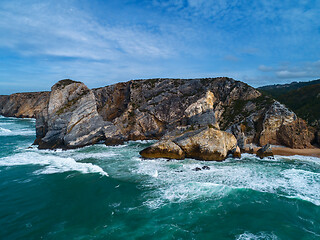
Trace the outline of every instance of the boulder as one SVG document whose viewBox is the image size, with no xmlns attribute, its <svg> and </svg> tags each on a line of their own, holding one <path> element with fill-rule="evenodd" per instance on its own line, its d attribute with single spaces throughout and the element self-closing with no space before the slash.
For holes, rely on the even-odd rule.
<svg viewBox="0 0 320 240">
<path fill-rule="evenodd" d="M 185 154 L 181 148 L 176 144 L 173 142 L 169 140 L 165 140 L 156 143 L 148 147 L 140 152 L 140 155 L 145 158 L 161 158 L 176 159 L 180 159 L 180 160 L 185 158 Z"/>
<path fill-rule="evenodd" d="M 217 161 L 221 161 L 225 159 L 230 151 L 233 149 L 237 142 L 234 136 L 230 133 L 218 130 L 213 128 L 207 127 L 194 131 L 190 131 L 175 138 L 171 140 L 163 140 L 159 142 L 154 144 L 140 152 L 143 157 L 150 158 L 168 158 L 183 159 L 184 157 L 188 157 L 200 160 Z"/>
<path fill-rule="evenodd" d="M 265 145 L 258 150 L 256 156 L 260 158 L 261 159 L 263 159 L 265 157 L 273 157 L 274 155 L 272 151 L 272 149 L 270 144 L 267 144 Z"/>
<path fill-rule="evenodd" d="M 174 142 L 182 148 L 186 155 L 188 157 L 201 160 L 216 161 L 221 161 L 225 159 L 230 150 L 232 150 L 237 143 L 236 138 L 230 133 L 212 128 L 207 127 L 207 128 L 194 131 L 185 134 L 173 140 Z"/>
</svg>

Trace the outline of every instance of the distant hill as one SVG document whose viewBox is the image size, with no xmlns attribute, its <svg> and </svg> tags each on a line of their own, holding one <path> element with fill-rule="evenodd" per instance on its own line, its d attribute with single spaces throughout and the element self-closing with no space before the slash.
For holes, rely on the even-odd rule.
<svg viewBox="0 0 320 240">
<path fill-rule="evenodd" d="M 282 84 L 264 86 L 259 88 L 258 89 L 264 93 L 271 96 L 282 103 L 283 103 L 292 110 L 300 117 L 308 121 L 309 124 L 318 128 L 320 128 L 320 79 L 312 81 L 306 82 L 295 82 L 288 84 Z"/>
</svg>

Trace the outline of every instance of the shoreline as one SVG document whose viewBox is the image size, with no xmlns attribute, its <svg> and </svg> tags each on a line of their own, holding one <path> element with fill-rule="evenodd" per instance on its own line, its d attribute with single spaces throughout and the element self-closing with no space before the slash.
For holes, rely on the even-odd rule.
<svg viewBox="0 0 320 240">
<path fill-rule="evenodd" d="M 301 155 L 302 156 L 308 156 L 320 158 L 320 148 L 315 148 L 299 149 L 295 149 L 287 147 L 281 146 L 272 146 L 272 151 L 274 155 L 287 156 Z M 253 150 L 254 150 L 253 154 L 256 154 L 259 148 L 261 147 L 254 147 Z M 249 153 L 249 148 L 245 148 L 245 153 Z"/>
</svg>

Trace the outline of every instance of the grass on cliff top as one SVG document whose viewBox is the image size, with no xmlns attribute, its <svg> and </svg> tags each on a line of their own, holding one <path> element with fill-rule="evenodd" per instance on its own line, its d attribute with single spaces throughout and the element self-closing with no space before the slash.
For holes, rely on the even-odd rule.
<svg viewBox="0 0 320 240">
<path fill-rule="evenodd" d="M 72 80 L 70 79 L 65 79 L 61 80 L 58 82 L 56 84 L 57 87 L 64 87 L 71 84 L 76 83 L 80 83 L 82 82 Z"/>
</svg>

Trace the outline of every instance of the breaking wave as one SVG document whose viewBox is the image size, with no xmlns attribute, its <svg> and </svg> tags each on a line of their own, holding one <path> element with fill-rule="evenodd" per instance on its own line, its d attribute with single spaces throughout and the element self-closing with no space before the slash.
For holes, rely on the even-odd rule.
<svg viewBox="0 0 320 240">
<path fill-rule="evenodd" d="M 8 157 L 0 158 L 0 166 L 8 166 L 31 165 L 37 165 L 44 166 L 43 168 L 38 170 L 33 173 L 38 174 L 50 174 L 66 172 L 71 171 L 77 171 L 83 173 L 98 173 L 104 176 L 108 176 L 108 174 L 100 167 L 91 163 L 84 163 L 75 161 L 74 159 L 69 157 L 65 158 L 57 156 L 45 154 L 41 154 L 33 152 L 28 152 L 26 153 L 19 153 Z"/>
</svg>

